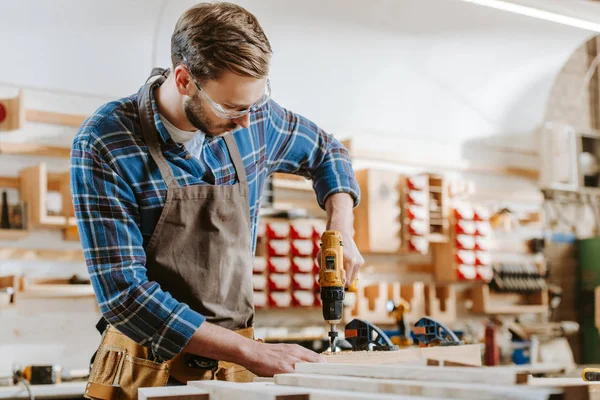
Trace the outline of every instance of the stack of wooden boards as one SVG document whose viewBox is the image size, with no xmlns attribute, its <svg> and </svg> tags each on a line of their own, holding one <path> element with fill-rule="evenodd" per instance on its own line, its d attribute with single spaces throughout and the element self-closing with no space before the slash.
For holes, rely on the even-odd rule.
<svg viewBox="0 0 600 400">
<path fill-rule="evenodd" d="M 417 400 L 421 399 L 524 400 L 600 400 L 600 385 L 588 385 L 579 378 L 532 378 L 531 375 L 549 369 L 532 366 L 516 367 L 481 367 L 480 347 L 475 345 L 446 348 L 407 349 L 395 352 L 364 352 L 326 355 L 327 363 L 297 363 L 294 373 L 276 375 L 273 379 L 258 379 L 253 383 L 239 383 L 216 381 L 192 381 L 186 386 L 139 389 L 140 400 L 194 400 L 209 399 L 213 400 L 232 399 L 256 400 L 353 399 L 380 399 Z M 447 365 L 470 364 L 479 366 L 449 366 Z"/>
</svg>

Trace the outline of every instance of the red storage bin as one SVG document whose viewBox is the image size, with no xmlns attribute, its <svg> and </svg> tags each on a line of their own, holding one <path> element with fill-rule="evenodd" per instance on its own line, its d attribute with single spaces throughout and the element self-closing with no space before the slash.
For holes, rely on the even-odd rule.
<svg viewBox="0 0 600 400">
<path fill-rule="evenodd" d="M 278 257 L 287 256 L 290 254 L 291 246 L 289 240 L 269 240 L 267 243 L 267 254 L 271 257 Z"/>
<path fill-rule="evenodd" d="M 267 238 L 272 239 L 285 239 L 289 238 L 290 234 L 290 224 L 287 222 L 266 222 L 266 234 Z"/>
<path fill-rule="evenodd" d="M 410 204 L 420 205 L 422 206 L 427 204 L 429 197 L 429 192 L 425 191 L 415 190 L 409 190 L 407 193 L 407 199 Z"/>
<path fill-rule="evenodd" d="M 478 250 L 485 251 L 490 250 L 491 246 L 490 240 L 485 237 L 481 236 L 476 236 L 475 239 L 475 249 Z"/>
<path fill-rule="evenodd" d="M 312 257 L 314 253 L 314 244 L 312 240 L 292 240 L 291 245 L 291 253 L 293 257 Z"/>
<path fill-rule="evenodd" d="M 291 288 L 291 274 L 281 274 L 271 273 L 268 277 L 268 286 L 271 291 L 285 291 Z"/>
<path fill-rule="evenodd" d="M 406 207 L 406 212 L 409 219 L 414 219 L 427 220 L 428 218 L 428 211 L 425 207 L 417 205 L 408 205 L 410 206 Z"/>
<path fill-rule="evenodd" d="M 291 222 L 290 227 L 289 233 L 292 240 L 299 239 L 312 239 L 313 237 L 314 228 L 312 224 L 305 223 Z"/>
<path fill-rule="evenodd" d="M 455 225 L 455 229 L 457 234 L 474 235 L 475 235 L 476 231 L 476 226 L 475 222 L 466 220 L 457 220 Z"/>
<path fill-rule="evenodd" d="M 476 223 L 476 235 L 481 236 L 489 236 L 492 232 L 492 228 L 490 222 L 486 221 L 479 221 L 477 222 Z"/>
<path fill-rule="evenodd" d="M 457 250 L 455 254 L 455 257 L 457 264 L 474 265 L 475 265 L 476 261 L 475 252 L 470 250 Z"/>
<path fill-rule="evenodd" d="M 292 291 L 292 305 L 300 307 L 310 307 L 314 306 L 314 293 L 311 291 L 300 290 Z"/>
<path fill-rule="evenodd" d="M 491 263 L 491 255 L 489 252 L 481 251 L 477 251 L 475 252 L 476 260 L 476 265 L 480 266 L 484 266 L 492 264 Z"/>
<path fill-rule="evenodd" d="M 252 277 L 254 291 L 263 291 L 266 289 L 267 285 L 267 276 L 263 274 L 259 275 L 260 274 L 254 274 Z"/>
<path fill-rule="evenodd" d="M 294 257 L 291 262 L 292 264 L 292 271 L 295 273 L 313 273 L 315 269 L 316 260 L 312 257 Z M 318 269 L 318 265 L 316 268 Z"/>
<path fill-rule="evenodd" d="M 454 210 L 455 216 L 457 220 L 473 220 L 475 215 L 473 208 L 469 205 L 462 205 L 461 206 L 457 206 Z"/>
<path fill-rule="evenodd" d="M 479 206 L 476 206 L 474 210 L 474 220 L 479 221 L 489 221 L 489 220 L 491 216 L 490 212 L 487 208 Z"/>
<path fill-rule="evenodd" d="M 269 272 L 274 273 L 289 273 L 291 269 L 291 261 L 289 257 L 270 257 L 268 261 L 268 268 Z"/>
<path fill-rule="evenodd" d="M 409 231 L 411 235 L 422 236 L 423 236 L 429 233 L 429 225 L 425 220 L 413 219 L 408 224 Z"/>
<path fill-rule="evenodd" d="M 426 237 L 416 236 L 412 236 L 409 240 L 409 250 L 419 252 L 425 255 L 428 251 L 429 247 L 429 242 Z"/>
<path fill-rule="evenodd" d="M 429 177 L 425 175 L 418 175 L 416 176 L 408 177 L 406 180 L 407 185 L 410 190 L 427 190 L 429 186 Z"/>
<path fill-rule="evenodd" d="M 268 304 L 273 307 L 279 308 L 283 308 L 290 307 L 292 300 L 291 292 L 273 292 L 269 293 L 268 298 Z"/>
<path fill-rule="evenodd" d="M 461 234 L 456 236 L 456 247 L 459 249 L 467 250 L 471 250 L 475 249 L 476 245 L 476 240 L 474 236 Z"/>
<path fill-rule="evenodd" d="M 253 300 L 255 308 L 262 308 L 267 306 L 268 301 L 268 297 L 266 292 L 253 291 Z"/>
<path fill-rule="evenodd" d="M 326 223 L 323 221 L 318 221 L 313 224 L 313 239 L 317 241 L 320 241 L 322 236 L 326 229 Z"/>
<path fill-rule="evenodd" d="M 486 266 L 478 266 L 477 269 L 477 278 L 484 281 L 488 282 L 492 280 L 494 273 L 492 266 L 488 265 Z"/>
<path fill-rule="evenodd" d="M 264 257 L 255 257 L 253 261 L 253 273 L 263 273 L 266 271 L 267 267 L 267 259 Z"/>
<path fill-rule="evenodd" d="M 475 266 L 471 265 L 458 265 L 457 270 L 457 274 L 459 279 L 462 280 L 473 280 L 477 278 L 477 270 Z"/>
<path fill-rule="evenodd" d="M 314 276 L 311 272 L 311 274 L 292 274 L 292 288 L 295 290 L 310 290 L 311 292 L 314 288 Z"/>
</svg>

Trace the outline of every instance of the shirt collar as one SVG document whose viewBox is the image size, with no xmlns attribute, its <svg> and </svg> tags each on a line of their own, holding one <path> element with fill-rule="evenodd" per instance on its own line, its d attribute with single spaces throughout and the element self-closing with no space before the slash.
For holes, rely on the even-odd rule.
<svg viewBox="0 0 600 400">
<path fill-rule="evenodd" d="M 153 83 L 150 93 L 150 96 L 152 108 L 154 121 L 156 128 L 159 133 L 159 138 L 162 144 L 166 143 L 170 137 L 160 118 L 160 116 L 157 105 L 155 99 L 155 95 L 154 89 L 159 86 L 155 83 Z"/>
</svg>

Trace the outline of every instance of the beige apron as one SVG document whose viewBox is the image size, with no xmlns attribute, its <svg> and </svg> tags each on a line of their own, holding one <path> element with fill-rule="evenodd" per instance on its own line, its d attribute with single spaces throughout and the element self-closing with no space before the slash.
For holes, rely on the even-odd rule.
<svg viewBox="0 0 600 400">
<path fill-rule="evenodd" d="M 165 71 L 158 70 L 162 76 L 142 88 L 137 98 L 143 136 L 149 152 L 167 186 L 166 200 L 158 222 L 146 248 L 147 278 L 158 283 L 162 290 L 170 292 L 175 298 L 206 317 L 207 321 L 235 331 L 248 338 L 253 338 L 252 263 L 248 186 L 244 165 L 233 135 L 229 133 L 223 137 L 238 178 L 238 183 L 231 185 L 204 185 L 180 186 L 161 150 L 151 102 L 151 91 L 165 81 Z M 254 375 L 242 367 L 231 363 L 219 362 L 189 354 L 180 354 L 168 362 L 158 363 L 148 359 L 150 355 L 149 349 L 137 344 L 110 326 L 104 333 L 101 345 L 94 360 L 85 397 L 97 399 L 136 399 L 138 387 L 165 385 L 170 376 L 183 384 L 189 380 L 216 379 L 239 381 L 251 381 Z"/>
</svg>

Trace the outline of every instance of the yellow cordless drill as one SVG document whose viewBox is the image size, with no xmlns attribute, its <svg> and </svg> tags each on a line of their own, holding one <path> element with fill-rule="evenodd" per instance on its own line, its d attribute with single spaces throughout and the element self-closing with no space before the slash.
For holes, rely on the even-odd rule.
<svg viewBox="0 0 600 400">
<path fill-rule="evenodd" d="M 328 230 L 323 233 L 321 240 L 321 261 L 318 282 L 320 286 L 320 295 L 322 302 L 323 317 L 330 326 L 329 334 L 331 345 L 331 351 L 335 353 L 335 341 L 338 335 L 335 326 L 341 322 L 343 313 L 343 303 L 345 295 L 344 289 L 346 282 L 346 276 L 343 263 L 343 245 L 341 233 L 337 231 Z"/>
</svg>

